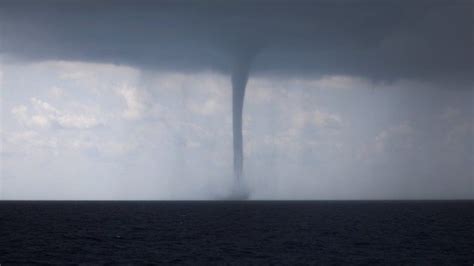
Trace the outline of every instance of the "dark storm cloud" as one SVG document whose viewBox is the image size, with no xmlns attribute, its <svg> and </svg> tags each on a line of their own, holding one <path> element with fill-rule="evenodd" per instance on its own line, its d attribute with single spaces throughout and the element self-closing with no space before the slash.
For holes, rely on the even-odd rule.
<svg viewBox="0 0 474 266">
<path fill-rule="evenodd" d="M 211 69 L 228 73 L 236 58 L 258 52 L 252 67 L 255 74 L 302 75 L 337 74 L 357 75 L 376 79 L 391 80 L 401 78 L 418 78 L 422 79 L 447 78 L 472 82 L 473 60 L 473 1 L 233 1 L 2 1 L 0 5 L 1 45 L 0 51 L 8 57 L 26 60 L 60 59 L 93 61 L 132 65 L 142 68 L 173 69 L 184 71 L 197 71 Z"/>
</svg>

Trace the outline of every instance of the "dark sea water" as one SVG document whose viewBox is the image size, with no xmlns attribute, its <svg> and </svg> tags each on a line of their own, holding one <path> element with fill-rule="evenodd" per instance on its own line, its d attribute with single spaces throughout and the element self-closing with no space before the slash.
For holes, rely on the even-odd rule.
<svg viewBox="0 0 474 266">
<path fill-rule="evenodd" d="M 253 265 L 272 264 L 340 264 L 344 265 L 365 264 L 464 265 L 474 265 L 474 201 L 321 201 L 291 202 L 285 201 L 251 202 L 139 202 L 24 202 L 0 201 L 0 265 L 40 263 L 55 264 L 75 263 L 96 264 L 109 263 L 134 264 L 149 263 L 198 264 L 208 265 L 220 264 Z"/>
</svg>

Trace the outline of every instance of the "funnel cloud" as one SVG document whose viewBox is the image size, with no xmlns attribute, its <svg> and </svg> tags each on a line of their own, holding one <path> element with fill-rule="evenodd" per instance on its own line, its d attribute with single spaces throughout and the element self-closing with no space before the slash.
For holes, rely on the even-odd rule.
<svg viewBox="0 0 474 266">
<path fill-rule="evenodd" d="M 243 109 L 245 96 L 245 92 L 249 75 L 252 60 L 254 56 L 249 54 L 246 54 L 236 59 L 236 62 L 232 71 L 232 75 L 231 79 L 232 83 L 232 105 L 233 137 L 234 175 L 235 181 L 237 185 L 240 185 L 242 181 L 243 171 L 243 162 L 244 164 L 243 152 L 242 119 Z"/>
</svg>

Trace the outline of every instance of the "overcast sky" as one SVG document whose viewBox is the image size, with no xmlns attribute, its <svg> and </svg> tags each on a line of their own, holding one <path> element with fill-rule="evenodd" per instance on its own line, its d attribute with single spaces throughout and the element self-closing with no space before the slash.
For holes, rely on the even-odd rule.
<svg viewBox="0 0 474 266">
<path fill-rule="evenodd" d="M 229 71 L 235 60 L 250 53 L 255 54 L 247 87 L 243 123 L 245 170 L 245 181 L 253 199 L 438 199 L 474 198 L 474 150 L 473 28 L 472 1 L 409 1 L 397 4 L 387 1 L 286 2 L 233 2 L 226 5 L 211 1 L 174 4 L 169 2 L 108 2 L 3 1 L 0 5 L 0 90 L 1 119 L 0 198 L 5 199 L 216 199 L 224 196 L 232 187 L 232 107 Z"/>
</svg>

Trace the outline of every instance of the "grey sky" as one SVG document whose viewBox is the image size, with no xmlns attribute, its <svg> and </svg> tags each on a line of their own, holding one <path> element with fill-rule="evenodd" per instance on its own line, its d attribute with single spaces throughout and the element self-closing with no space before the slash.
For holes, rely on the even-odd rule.
<svg viewBox="0 0 474 266">
<path fill-rule="evenodd" d="M 107 2 L 2 1 L 0 5 L 1 173 L 2 198 L 7 199 L 205 199 L 221 197 L 231 187 L 232 153 L 231 109 L 229 68 L 237 57 L 253 51 L 257 52 L 247 87 L 244 117 L 245 178 L 254 199 L 288 199 L 438 198 L 474 198 L 474 159 L 472 1 L 409 1 L 403 3 L 366 1 L 274 2 L 195 3 L 148 2 L 132 5 L 128 2 Z"/>
</svg>

